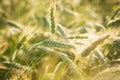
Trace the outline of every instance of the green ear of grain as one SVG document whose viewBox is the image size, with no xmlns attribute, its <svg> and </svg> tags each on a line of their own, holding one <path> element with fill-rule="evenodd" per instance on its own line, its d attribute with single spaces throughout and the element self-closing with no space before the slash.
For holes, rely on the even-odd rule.
<svg viewBox="0 0 120 80">
<path fill-rule="evenodd" d="M 101 43 L 105 40 L 111 35 L 108 34 L 106 34 L 100 37 L 100 38 L 93 42 L 86 48 L 81 52 L 81 56 L 84 57 L 88 56 L 91 52 L 92 51 Z"/>
<path fill-rule="evenodd" d="M 64 30 L 62 25 L 58 24 L 57 27 L 57 29 L 60 33 L 63 38 L 66 38 L 66 35 L 65 30 Z"/>
<path fill-rule="evenodd" d="M 15 23 L 11 21 L 7 21 L 7 25 L 14 27 L 22 31 L 23 31 L 23 29 Z"/>
<path fill-rule="evenodd" d="M 76 71 L 77 68 L 77 67 L 71 59 L 65 54 L 61 53 L 60 56 L 61 59 L 67 63 L 70 68 L 70 69 L 74 71 L 75 70 L 76 72 L 77 70 Z"/>
<path fill-rule="evenodd" d="M 33 44 L 31 48 L 30 49 L 34 48 L 38 46 L 40 46 L 53 47 L 64 48 L 68 48 L 66 49 L 70 48 L 74 48 L 74 46 L 72 45 L 61 42 L 53 41 L 54 40 L 44 39 L 46 40 L 42 40 L 41 42 Z"/>
<path fill-rule="evenodd" d="M 103 54 L 98 50 L 96 49 L 94 53 L 95 55 L 102 64 L 106 63 L 106 61 Z"/>
<path fill-rule="evenodd" d="M 53 47 L 66 48 L 73 48 L 75 46 L 72 45 L 60 42 L 54 41 L 47 39 L 40 42 L 40 44 L 44 46 Z"/>
<path fill-rule="evenodd" d="M 52 34 L 55 33 L 56 24 L 55 23 L 55 19 L 54 8 L 51 8 L 50 13 L 50 18 L 51 22 L 50 29 Z"/>
<path fill-rule="evenodd" d="M 116 20 L 112 20 L 108 22 L 107 26 L 110 27 L 115 27 L 113 26 L 117 27 L 120 26 L 120 19 L 114 19 Z"/>
</svg>

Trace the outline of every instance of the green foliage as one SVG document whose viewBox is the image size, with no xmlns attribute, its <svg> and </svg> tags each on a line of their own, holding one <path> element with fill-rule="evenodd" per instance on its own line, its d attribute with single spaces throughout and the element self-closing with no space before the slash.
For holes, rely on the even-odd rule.
<svg viewBox="0 0 120 80">
<path fill-rule="evenodd" d="M 119 7 L 115 12 L 111 18 L 112 19 L 113 19 L 119 15 L 120 9 Z"/>
<path fill-rule="evenodd" d="M 120 39 L 116 40 L 113 42 L 113 46 L 119 49 L 120 47 L 120 40 L 118 40 Z"/>
<path fill-rule="evenodd" d="M 120 40 L 118 39 L 114 41 L 109 45 L 111 46 L 108 46 L 109 52 L 107 55 L 108 59 L 112 60 L 112 61 L 116 60 L 120 57 L 119 53 L 120 53 L 119 47 L 120 49 Z"/>
<path fill-rule="evenodd" d="M 23 36 L 21 40 L 20 40 L 16 46 L 16 49 L 20 49 L 23 45 L 26 40 L 26 36 Z"/>
<path fill-rule="evenodd" d="M 12 61 L 14 61 L 17 54 L 20 49 L 21 48 L 22 48 L 26 40 L 26 36 L 23 36 L 16 46 L 15 50 L 12 57 Z"/>
</svg>

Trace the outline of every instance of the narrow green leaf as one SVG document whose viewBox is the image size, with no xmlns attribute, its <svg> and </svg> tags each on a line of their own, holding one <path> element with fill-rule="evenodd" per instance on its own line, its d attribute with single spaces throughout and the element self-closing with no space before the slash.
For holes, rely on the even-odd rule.
<svg viewBox="0 0 120 80">
<path fill-rule="evenodd" d="M 67 39 L 85 39 L 89 37 L 86 36 L 69 36 L 71 37 L 67 37 Z"/>
<path fill-rule="evenodd" d="M 26 37 L 24 35 L 21 40 L 20 40 L 16 46 L 16 48 L 14 52 L 12 57 L 12 61 L 14 61 L 19 50 L 23 45 L 26 39 Z"/>
<path fill-rule="evenodd" d="M 120 8 L 118 8 L 114 13 L 112 17 L 110 18 L 113 19 L 117 16 L 120 11 Z"/>
<path fill-rule="evenodd" d="M 115 26 L 116 27 L 120 26 L 120 19 L 114 19 L 116 20 L 112 20 L 108 22 L 107 26 L 110 27 L 112 26 L 113 28 Z"/>
<path fill-rule="evenodd" d="M 24 35 L 22 38 L 18 43 L 16 47 L 18 49 L 20 49 L 24 42 L 25 42 L 26 38 Z"/>
<path fill-rule="evenodd" d="M 7 25 L 17 28 L 22 31 L 23 31 L 23 29 L 15 23 L 11 21 L 7 21 Z"/>
</svg>

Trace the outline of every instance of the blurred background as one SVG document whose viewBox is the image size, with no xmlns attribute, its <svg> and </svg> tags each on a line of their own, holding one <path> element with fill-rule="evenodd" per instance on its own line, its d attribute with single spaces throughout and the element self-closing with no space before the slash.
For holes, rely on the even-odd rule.
<svg viewBox="0 0 120 80">
<path fill-rule="evenodd" d="M 22 66 L 31 67 L 33 71 L 32 76 L 33 77 L 34 75 L 34 80 L 86 80 L 86 79 L 90 80 L 88 74 L 92 68 L 98 66 L 102 64 L 108 64 L 107 62 L 116 60 L 120 57 L 117 53 L 120 53 L 118 49 L 119 45 L 118 45 L 116 49 L 116 45 L 114 47 L 110 45 L 117 42 L 117 41 L 113 42 L 115 40 L 113 39 L 118 39 L 120 35 L 118 30 L 120 30 L 118 28 L 120 24 L 120 18 L 117 23 L 117 28 L 115 28 L 113 23 L 112 30 L 111 27 L 109 32 L 109 28 L 106 26 L 111 20 L 118 19 L 120 16 L 120 0 L 55 0 L 0 0 L 0 56 L 1 70 L 10 68 L 12 59 L 15 66 L 17 63 Z M 91 54 L 87 57 L 81 58 L 83 57 L 78 57 L 87 46 L 91 44 L 91 43 L 93 44 L 92 48 L 93 50 L 92 54 L 93 53 L 102 53 L 105 59 L 102 59 L 100 62 L 98 58 L 94 58 L 91 61 Z M 50 17 L 51 12 L 50 10 L 53 5 L 54 2 L 55 6 L 55 11 L 54 16 L 56 26 L 58 23 L 61 27 L 59 29 L 57 26 L 55 34 L 51 34 L 50 29 L 50 21 L 51 15 Z M 45 39 L 49 39 L 52 41 L 43 41 L 42 46 L 38 46 L 34 48 L 30 49 L 35 44 Z M 110 38 L 104 43 L 101 41 L 108 38 L 107 37 L 103 37 L 101 36 L 107 33 L 113 33 L 114 34 L 110 34 Z M 70 70 L 72 69 L 66 69 L 70 66 L 74 66 L 74 65 L 77 67 L 73 67 L 71 68 L 79 71 L 75 74 Z M 69 45 L 62 44 L 64 43 L 68 43 L 68 44 L 72 45 L 76 48 L 70 49 L 66 49 Z M 5 77 L 1 77 L 7 72 L 5 71 L 1 72 L 0 71 L 1 75 L 0 77 L 4 80 L 7 78 Z M 97 52 L 95 51 L 93 46 L 98 44 L 100 41 L 101 45 L 97 47 Z M 97 43 L 92 43 L 95 40 L 100 38 L 98 37 L 102 37 L 103 38 Z M 19 78 L 15 78 L 15 73 L 11 78 L 10 80 L 19 80 Z M 59 53 L 58 52 L 64 53 L 68 56 L 67 58 Z M 26 78 L 22 80 L 32 80 L 25 77 Z M 115 53 L 114 56 L 110 53 Z M 61 45 L 61 43 L 60 43 L 58 42 L 63 42 Z M 106 49 L 106 46 L 110 46 L 108 47 Z M 20 74 L 25 73 L 25 71 Z M 10 72 L 7 76 L 11 74 Z M 54 54 L 49 54 L 49 53 L 53 53 Z M 7 66 L 5 65 L 3 64 L 7 64 Z M 15 71 L 17 74 L 19 71 L 18 72 Z M 78 76 L 81 75 L 82 77 Z M 61 58 L 62 55 L 62 60 Z M 91 62 L 90 64 L 88 63 Z M 104 80 L 106 79 L 101 79 Z"/>
</svg>

